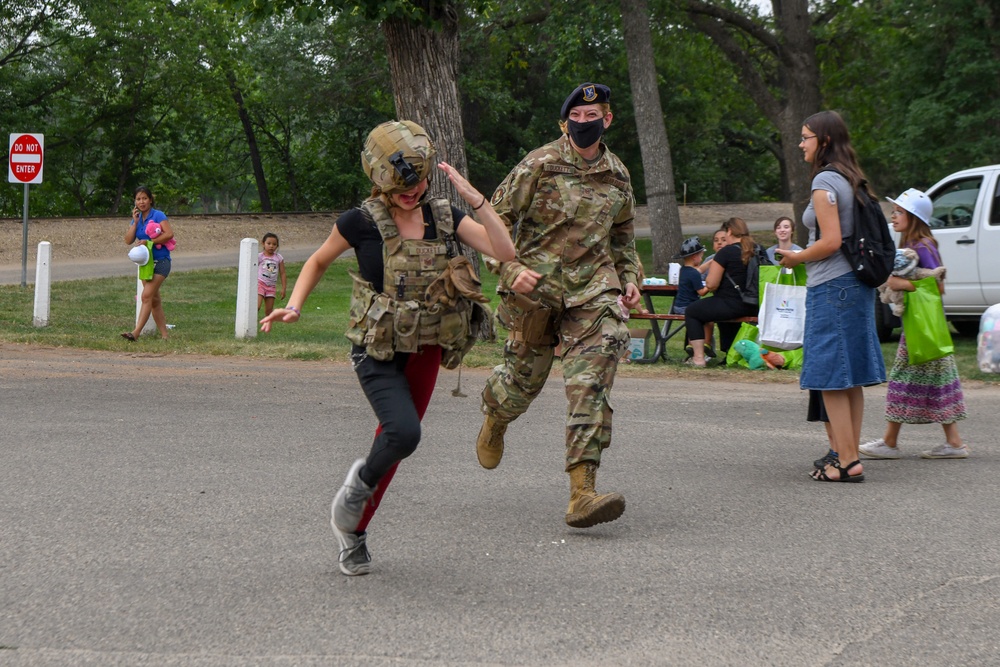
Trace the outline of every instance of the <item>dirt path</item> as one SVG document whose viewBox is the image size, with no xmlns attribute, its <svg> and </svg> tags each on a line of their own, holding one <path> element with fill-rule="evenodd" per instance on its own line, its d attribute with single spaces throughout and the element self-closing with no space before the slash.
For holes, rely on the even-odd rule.
<svg viewBox="0 0 1000 667">
<path fill-rule="evenodd" d="M 178 242 L 175 257 L 182 258 L 237 253 L 242 238 L 260 239 L 265 232 L 275 232 L 279 237 L 283 254 L 317 248 L 327 237 L 335 219 L 334 213 L 306 213 L 302 214 L 258 214 L 211 216 L 176 216 L 171 219 Z M 43 241 L 51 242 L 53 262 L 126 261 L 127 247 L 123 240 L 128 218 L 62 218 L 30 219 L 28 226 L 28 270 L 33 274 L 38 243 Z M 791 205 L 786 203 L 755 204 L 692 205 L 680 208 L 682 226 L 715 227 L 729 217 L 739 216 L 756 226 L 769 225 L 780 215 L 791 214 Z M 21 266 L 23 232 L 21 219 L 0 219 L 0 268 L 17 269 Z M 648 228 L 645 207 L 639 207 L 636 220 L 638 233 Z"/>
</svg>

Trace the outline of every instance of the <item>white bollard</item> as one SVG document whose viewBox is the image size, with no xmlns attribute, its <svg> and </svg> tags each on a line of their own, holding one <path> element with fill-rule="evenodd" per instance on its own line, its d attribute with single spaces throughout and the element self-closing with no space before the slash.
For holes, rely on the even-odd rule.
<svg viewBox="0 0 1000 667">
<path fill-rule="evenodd" d="M 144 283 L 138 276 L 139 268 L 137 267 L 136 309 L 135 323 L 138 324 L 142 304 L 141 301 Z M 140 332 L 140 336 L 157 332 L 157 327 L 151 315 L 150 316 Z M 152 257 L 151 256 L 149 262 L 153 262 Z"/>
<path fill-rule="evenodd" d="M 240 249 L 236 312 L 236 321 L 235 334 L 237 339 L 254 338 L 257 334 L 257 289 L 258 267 L 258 241 L 254 238 L 245 238 L 241 240 Z"/>
<path fill-rule="evenodd" d="M 45 327 L 49 324 L 50 304 L 51 264 L 51 242 L 44 241 L 39 243 L 37 253 L 36 272 L 34 296 L 34 312 L 33 323 L 35 327 Z"/>
</svg>

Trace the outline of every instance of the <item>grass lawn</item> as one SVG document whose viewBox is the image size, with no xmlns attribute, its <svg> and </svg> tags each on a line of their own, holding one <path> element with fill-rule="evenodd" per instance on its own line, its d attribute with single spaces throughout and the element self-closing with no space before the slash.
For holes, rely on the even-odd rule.
<svg viewBox="0 0 1000 667">
<path fill-rule="evenodd" d="M 352 281 L 347 272 L 356 266 L 353 257 L 335 262 L 306 303 L 300 321 L 292 325 L 277 324 L 270 333 L 246 340 L 235 339 L 236 290 L 239 272 L 234 268 L 173 273 L 162 289 L 168 323 L 175 325 L 169 341 L 162 342 L 156 334 L 132 343 L 118 336 L 133 327 L 135 308 L 135 278 L 128 277 L 60 282 L 52 284 L 49 326 L 33 327 L 34 290 L 17 286 L 0 286 L 0 342 L 117 351 L 177 354 L 187 353 L 312 360 L 348 360 L 349 344 L 342 334 L 347 324 Z M 787 382 L 797 381 L 797 374 L 789 372 L 765 372 L 736 369 L 702 370 L 674 363 L 622 366 L 628 374 L 659 376 L 699 374 L 718 379 Z M 980 372 L 976 364 L 976 339 L 955 336 L 956 357 L 962 380 L 1000 381 L 998 376 Z M 466 358 L 467 367 L 492 367 L 500 361 L 502 342 L 479 343 Z M 640 256 L 646 266 L 652 266 L 650 239 L 637 240 Z M 680 335 L 671 340 L 667 351 L 673 360 L 684 359 Z M 483 270 L 484 293 L 492 295 L 494 308 L 496 277 Z M 896 341 L 882 344 L 888 367 L 895 355 Z M 286 266 L 290 288 L 301 269 L 301 263 Z M 634 328 L 648 328 L 648 322 L 635 322 Z"/>
</svg>

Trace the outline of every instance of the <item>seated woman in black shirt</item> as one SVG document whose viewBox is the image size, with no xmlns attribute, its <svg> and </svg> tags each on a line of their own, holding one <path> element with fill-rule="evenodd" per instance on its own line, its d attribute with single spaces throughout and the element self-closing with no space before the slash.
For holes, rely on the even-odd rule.
<svg viewBox="0 0 1000 667">
<path fill-rule="evenodd" d="M 705 366 L 705 323 L 716 322 L 719 328 L 721 357 L 724 358 L 741 324 L 724 321 L 736 318 L 757 315 L 757 307 L 744 302 L 737 287 L 745 284 L 747 273 L 747 265 L 757 249 L 744 220 L 734 217 L 726 221 L 722 226 L 728 237 L 728 244 L 717 252 L 711 264 L 705 282 L 706 287 L 713 292 L 713 296 L 702 299 L 688 306 L 685 311 L 685 321 L 686 333 L 694 355 L 687 362 L 697 366 Z"/>
</svg>

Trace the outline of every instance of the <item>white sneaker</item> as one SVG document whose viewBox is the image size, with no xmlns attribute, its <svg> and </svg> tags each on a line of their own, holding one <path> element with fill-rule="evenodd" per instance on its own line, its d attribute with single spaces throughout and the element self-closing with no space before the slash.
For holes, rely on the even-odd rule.
<svg viewBox="0 0 1000 667">
<path fill-rule="evenodd" d="M 958 459 L 967 458 L 969 454 L 968 447 L 963 444 L 961 447 L 954 447 L 947 443 L 945 443 L 923 453 L 922 452 L 921 457 L 927 459 Z"/>
<path fill-rule="evenodd" d="M 901 459 L 902 455 L 897 447 L 890 447 L 885 443 L 884 439 L 881 438 L 859 446 L 859 452 L 869 458 L 882 459 Z"/>
</svg>

